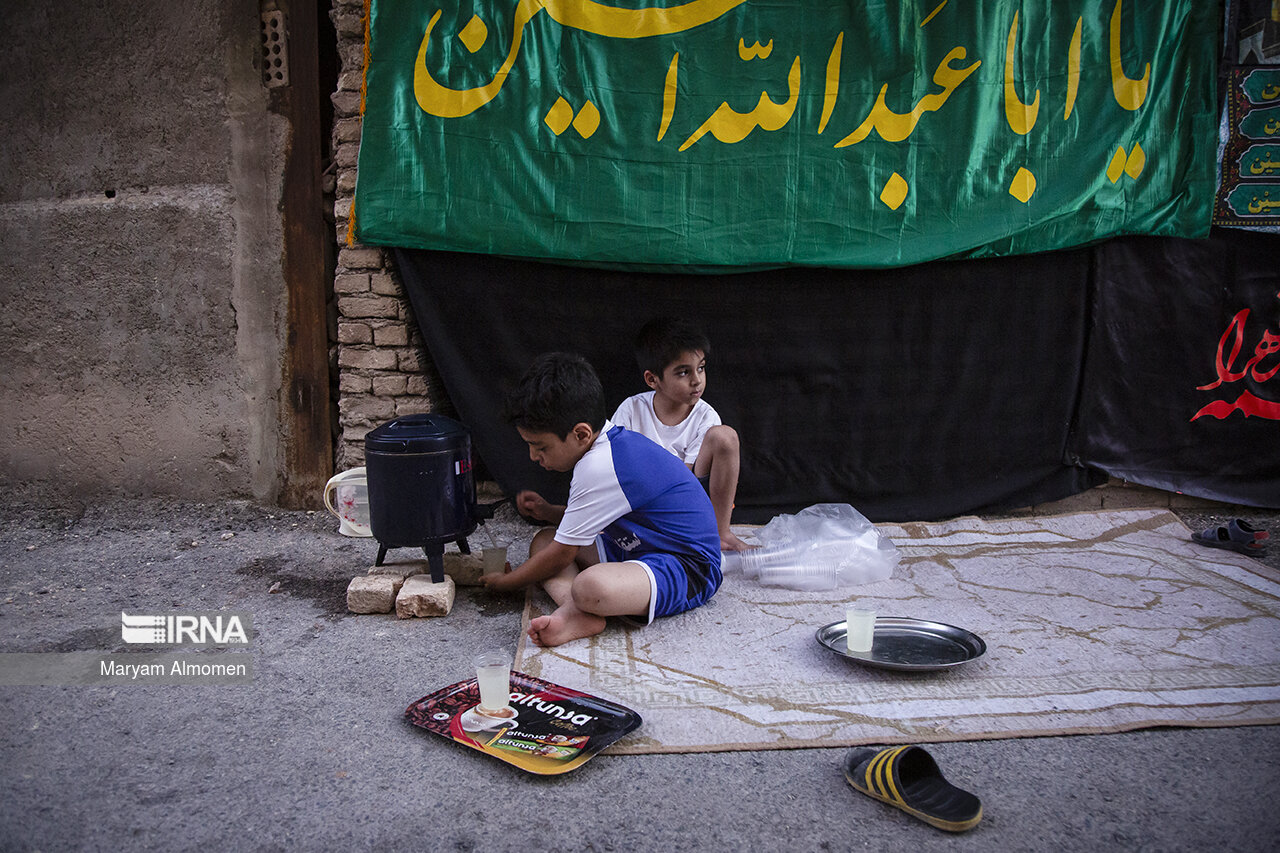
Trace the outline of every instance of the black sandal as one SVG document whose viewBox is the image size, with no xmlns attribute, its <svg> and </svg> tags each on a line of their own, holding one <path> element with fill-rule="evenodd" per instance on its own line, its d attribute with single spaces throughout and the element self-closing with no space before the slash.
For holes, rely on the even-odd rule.
<svg viewBox="0 0 1280 853">
<path fill-rule="evenodd" d="M 1268 531 L 1258 529 L 1241 519 L 1236 518 L 1223 525 L 1207 528 L 1203 531 L 1191 534 L 1193 541 L 1211 548 L 1226 549 L 1253 556 L 1265 556 L 1267 541 L 1270 536 Z"/>
<path fill-rule="evenodd" d="M 966 831 L 977 825 L 982 817 L 982 806 L 978 797 L 947 782 L 930 753 L 917 746 L 900 746 L 878 750 L 863 748 L 850 750 L 844 758 L 844 774 L 848 782 L 857 790 L 873 798 L 892 805 L 937 828 L 952 832 Z"/>
</svg>

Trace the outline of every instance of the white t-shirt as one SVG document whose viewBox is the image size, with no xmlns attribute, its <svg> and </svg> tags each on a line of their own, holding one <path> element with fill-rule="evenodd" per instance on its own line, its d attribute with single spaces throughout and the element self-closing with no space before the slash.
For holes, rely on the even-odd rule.
<svg viewBox="0 0 1280 853">
<path fill-rule="evenodd" d="M 688 465 L 692 465 L 697 459 L 707 430 L 722 423 L 717 413 L 705 400 L 699 399 L 688 416 L 679 424 L 668 426 L 659 420 L 653 408 L 654 390 L 629 397 L 619 406 L 611 419 L 613 423 L 642 434 L 664 447 Z"/>
</svg>

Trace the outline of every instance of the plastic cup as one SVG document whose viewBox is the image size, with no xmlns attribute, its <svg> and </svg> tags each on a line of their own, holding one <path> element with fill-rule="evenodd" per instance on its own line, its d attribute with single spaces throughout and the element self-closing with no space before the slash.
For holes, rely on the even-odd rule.
<svg viewBox="0 0 1280 853">
<path fill-rule="evenodd" d="M 497 715 L 509 708 L 510 698 L 510 685 L 511 657 L 504 652 L 494 650 L 476 655 L 475 664 L 480 693 L 479 712 L 490 715 Z"/>
<path fill-rule="evenodd" d="M 847 630 L 846 635 L 847 647 L 850 652 L 866 653 L 870 651 L 873 645 L 876 610 L 860 607 L 852 607 L 847 609 L 846 618 Z"/>
<path fill-rule="evenodd" d="M 503 573 L 507 560 L 507 547 L 503 546 L 494 546 L 482 548 L 482 556 L 483 570 L 484 574 Z"/>
</svg>

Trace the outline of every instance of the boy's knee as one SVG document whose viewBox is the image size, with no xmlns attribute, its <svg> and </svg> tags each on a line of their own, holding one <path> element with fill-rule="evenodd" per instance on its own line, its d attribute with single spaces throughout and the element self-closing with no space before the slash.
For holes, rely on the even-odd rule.
<svg viewBox="0 0 1280 853">
<path fill-rule="evenodd" d="M 739 436 L 732 427 L 725 425 L 718 425 L 708 429 L 704 439 L 704 446 L 708 446 L 714 452 L 738 452 L 739 446 Z"/>
<path fill-rule="evenodd" d="M 609 594 L 609 584 L 605 579 L 603 573 L 584 570 L 574 579 L 571 592 L 574 603 L 579 609 L 589 613 L 597 612 L 600 608 L 601 604 Z"/>
</svg>

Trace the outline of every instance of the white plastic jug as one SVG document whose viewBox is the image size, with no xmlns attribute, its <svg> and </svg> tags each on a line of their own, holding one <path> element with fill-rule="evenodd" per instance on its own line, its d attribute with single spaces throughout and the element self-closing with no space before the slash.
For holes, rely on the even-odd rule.
<svg viewBox="0 0 1280 853">
<path fill-rule="evenodd" d="M 372 537 L 366 474 L 366 467 L 356 467 L 333 476 L 327 483 L 324 492 L 325 505 L 340 521 L 339 532 L 343 535 L 353 537 Z M 333 497 L 336 492 L 336 507 Z"/>
</svg>

